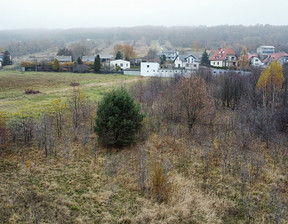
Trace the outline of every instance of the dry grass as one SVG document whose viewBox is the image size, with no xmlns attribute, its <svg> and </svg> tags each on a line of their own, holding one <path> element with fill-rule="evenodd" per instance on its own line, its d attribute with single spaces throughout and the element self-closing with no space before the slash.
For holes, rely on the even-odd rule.
<svg viewBox="0 0 288 224">
<path fill-rule="evenodd" d="M 0 223 L 166 223 L 250 223 L 271 223 L 276 212 L 272 206 L 277 207 L 279 200 L 287 198 L 288 181 L 279 166 L 274 166 L 273 159 L 267 151 L 266 156 L 266 163 L 257 179 L 246 183 L 244 194 L 242 190 L 241 176 L 228 172 L 223 177 L 221 157 L 223 143 L 221 139 L 216 137 L 210 141 L 209 151 L 206 150 L 207 145 L 198 143 L 200 130 L 195 130 L 192 141 L 185 138 L 178 138 L 153 134 L 145 141 L 120 151 L 101 148 L 97 151 L 95 158 L 92 152 L 93 142 L 83 147 L 75 143 L 70 145 L 68 156 L 65 147 L 59 145 L 57 156 L 45 158 L 43 152 L 31 147 L 25 149 L 27 153 L 23 161 L 21 154 L 21 148 L 1 153 L 0 168 Z M 232 135 L 225 142 L 228 152 L 233 153 L 232 149 L 237 139 Z M 139 183 L 139 172 L 142 167 L 146 167 L 146 175 L 142 182 L 145 186 L 144 191 Z M 155 188 L 161 181 L 163 186 L 157 189 L 156 195 L 165 192 L 165 197 L 159 202 L 155 196 Z M 271 189 L 279 192 L 271 203 Z M 255 141 L 254 148 L 263 150 L 265 147 Z M 206 159 L 209 159 L 209 167 L 206 167 Z M 249 165 L 248 169 L 252 172 L 254 168 Z M 140 161 L 145 158 L 144 166 Z M 154 177 L 158 171 L 158 178 Z"/>
</svg>

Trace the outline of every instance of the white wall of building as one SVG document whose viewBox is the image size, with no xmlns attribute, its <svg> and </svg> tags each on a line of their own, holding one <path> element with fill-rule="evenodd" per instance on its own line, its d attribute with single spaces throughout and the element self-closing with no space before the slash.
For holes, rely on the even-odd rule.
<svg viewBox="0 0 288 224">
<path fill-rule="evenodd" d="M 153 62 L 141 62 L 141 76 L 158 76 L 159 74 L 159 70 L 160 66 L 159 63 Z"/>
<path fill-rule="evenodd" d="M 262 63 L 260 59 L 257 57 L 252 57 L 250 61 L 251 61 L 251 65 L 254 66 L 261 66 L 265 63 Z"/>
<path fill-rule="evenodd" d="M 196 59 L 192 56 L 188 56 L 190 57 L 186 58 L 186 61 L 184 62 L 182 61 L 179 56 L 175 59 L 174 63 L 174 67 L 176 68 L 180 68 L 191 69 L 189 70 L 194 69 L 199 69 L 199 62 L 195 60 Z"/>
<path fill-rule="evenodd" d="M 224 61 L 210 61 L 210 65 L 216 67 L 224 67 L 223 62 Z"/>
<path fill-rule="evenodd" d="M 115 67 L 115 69 L 117 65 L 118 66 L 122 69 L 124 69 L 122 70 L 130 68 L 130 63 L 129 61 L 121 60 L 114 60 L 110 62 L 110 67 Z"/>
</svg>

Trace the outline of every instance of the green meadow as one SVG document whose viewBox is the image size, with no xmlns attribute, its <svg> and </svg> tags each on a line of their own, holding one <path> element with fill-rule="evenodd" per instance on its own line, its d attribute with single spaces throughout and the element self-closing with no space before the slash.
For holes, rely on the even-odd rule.
<svg viewBox="0 0 288 224">
<path fill-rule="evenodd" d="M 104 93 L 118 87 L 128 85 L 132 82 L 137 81 L 139 77 L 114 74 L 99 74 L 87 73 L 83 74 L 77 73 L 31 72 L 9 71 L 2 70 L 0 73 L 0 111 L 4 112 L 8 114 L 26 111 L 38 112 L 43 111 L 49 107 L 53 101 L 59 99 L 64 101 L 71 96 L 74 88 L 80 88 L 83 93 L 92 101 L 97 101 Z M 26 89 L 41 92 L 37 94 L 25 94 Z M 70 85 L 75 82 L 78 86 L 74 87 Z"/>
</svg>

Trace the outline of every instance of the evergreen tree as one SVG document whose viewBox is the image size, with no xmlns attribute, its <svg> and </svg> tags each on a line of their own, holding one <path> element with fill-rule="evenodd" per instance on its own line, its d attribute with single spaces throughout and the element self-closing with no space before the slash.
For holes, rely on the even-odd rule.
<svg viewBox="0 0 288 224">
<path fill-rule="evenodd" d="M 140 105 L 135 103 L 133 99 L 126 90 L 122 88 L 123 89 L 114 90 L 105 95 L 101 102 L 98 104 L 98 108 L 97 113 L 95 120 L 96 125 L 94 129 L 98 136 L 100 142 L 105 145 L 110 146 L 120 147 L 130 145 L 135 139 L 136 135 L 138 131 L 142 126 L 142 122 L 144 115 L 140 111 Z"/>
<path fill-rule="evenodd" d="M 83 63 L 80 57 L 78 57 L 77 60 L 77 64 L 79 65 L 83 64 Z"/>
<path fill-rule="evenodd" d="M 160 65 L 162 65 L 163 66 L 166 62 L 166 56 L 165 55 L 161 55 L 160 58 Z"/>
<path fill-rule="evenodd" d="M 12 63 L 10 53 L 7 51 L 4 52 L 3 61 L 3 66 L 7 65 L 11 65 Z"/>
<path fill-rule="evenodd" d="M 122 53 L 119 51 L 118 51 L 115 58 L 116 60 L 124 58 L 122 56 Z"/>
<path fill-rule="evenodd" d="M 101 68 L 100 56 L 98 55 L 97 55 L 94 61 L 94 71 L 95 73 L 99 73 Z"/>
<path fill-rule="evenodd" d="M 201 61 L 201 65 L 209 66 L 210 64 L 209 56 L 208 55 L 206 51 L 206 48 L 202 55 Z"/>
<path fill-rule="evenodd" d="M 53 63 L 53 71 L 55 72 L 59 71 L 59 67 L 60 67 L 58 60 L 57 61 L 56 57 Z"/>
</svg>

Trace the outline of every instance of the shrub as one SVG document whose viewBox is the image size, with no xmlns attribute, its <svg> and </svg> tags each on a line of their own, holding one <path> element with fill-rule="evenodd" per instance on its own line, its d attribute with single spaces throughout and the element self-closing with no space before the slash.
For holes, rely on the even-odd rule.
<svg viewBox="0 0 288 224">
<path fill-rule="evenodd" d="M 171 191 L 171 187 L 169 186 L 168 179 L 168 175 L 167 175 L 163 166 L 160 162 L 159 163 L 158 161 L 154 163 L 152 167 L 151 184 L 152 192 L 159 203 L 166 202 L 169 200 L 170 193 Z"/>
<path fill-rule="evenodd" d="M 26 91 L 25 89 L 25 94 L 37 94 L 42 93 L 40 91 L 31 89 L 27 89 Z"/>
<path fill-rule="evenodd" d="M 6 128 L 6 124 L 4 116 L 1 112 L 0 115 L 0 150 L 3 149 L 7 148 L 9 141 L 9 131 L 7 127 Z"/>
<path fill-rule="evenodd" d="M 135 103 L 133 99 L 124 88 L 118 90 L 114 90 L 105 95 L 103 99 L 98 106 L 97 115 L 95 119 L 96 125 L 94 130 L 98 135 L 100 142 L 105 145 L 110 146 L 120 147 L 129 145 L 133 142 L 138 131 L 142 126 L 142 122 L 144 115 L 140 111 L 140 105 Z"/>
</svg>

